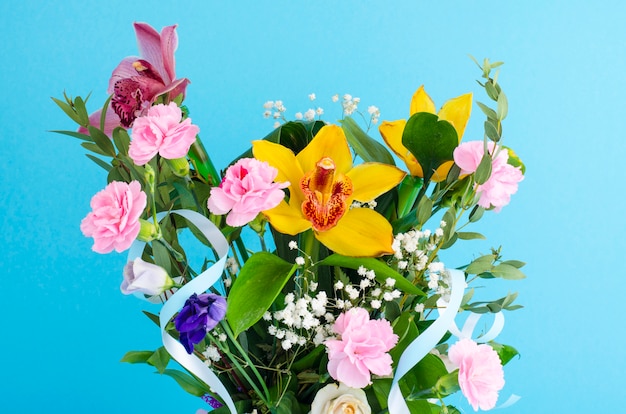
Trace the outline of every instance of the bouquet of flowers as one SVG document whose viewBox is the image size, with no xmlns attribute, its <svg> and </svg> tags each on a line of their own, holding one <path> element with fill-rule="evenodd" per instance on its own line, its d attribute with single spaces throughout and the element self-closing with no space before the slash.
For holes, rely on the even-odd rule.
<svg viewBox="0 0 626 414">
<path fill-rule="evenodd" d="M 480 220 L 486 211 L 497 211 L 508 204 L 524 175 L 524 166 L 513 151 L 502 144 L 502 122 L 507 114 L 507 100 L 492 70 L 502 63 L 479 62 L 483 79 L 479 83 L 493 104 L 476 103 L 485 116 L 483 140 L 461 141 L 474 102 L 471 92 L 449 100 L 438 110 L 422 86 L 411 98 L 408 120 L 382 121 L 378 127 L 383 143 L 368 134 L 379 121 L 380 111 L 371 105 L 365 114 L 359 111 L 360 99 L 348 95 L 332 97 L 342 106 L 343 116 L 337 125 L 320 120 L 322 109 L 299 113 L 289 122 L 282 101 L 266 102 L 266 116 L 276 119 L 275 128 L 220 171 L 213 165 L 184 102 L 190 80 L 176 76 L 174 54 L 177 47 L 176 25 L 163 28 L 160 33 L 146 23 L 134 24 L 140 56 L 124 58 L 110 76 L 107 101 L 90 116 L 83 97 L 52 99 L 78 126 L 78 130 L 56 132 L 80 139 L 88 157 L 107 172 L 107 186 L 91 198 L 91 210 L 79 225 L 85 236 L 93 237 L 95 253 L 128 252 L 128 262 L 121 272 L 121 292 L 162 305 L 158 313 L 144 312 L 160 329 L 163 346 L 156 350 L 128 352 L 121 361 L 147 364 L 175 380 L 184 390 L 207 401 L 214 413 L 458 413 L 447 397 L 460 391 L 476 411 L 494 408 L 504 383 L 503 366 L 518 354 L 514 347 L 494 341 L 505 323 L 501 311 L 518 309 L 515 292 L 500 298 L 475 300 L 472 285 L 494 278 L 521 279 L 523 262 L 503 259 L 500 248 L 467 257 L 452 266 L 439 260 L 443 251 L 469 239 L 485 238 L 479 233 L 464 229 Z M 486 332 L 473 332 L 480 316 L 492 313 L 493 326 Z M 190 239 L 197 241 L 193 249 L 185 246 Z M 190 256 L 205 258 L 195 265 Z"/>
</svg>

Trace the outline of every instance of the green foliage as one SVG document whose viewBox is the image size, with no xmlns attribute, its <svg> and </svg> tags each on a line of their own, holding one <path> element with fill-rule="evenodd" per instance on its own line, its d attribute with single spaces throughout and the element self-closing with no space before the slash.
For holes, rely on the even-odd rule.
<svg viewBox="0 0 626 414">
<path fill-rule="evenodd" d="M 195 396 L 200 397 L 210 391 L 208 387 L 202 382 L 198 380 L 194 377 L 186 373 L 177 370 L 167 369 L 160 374 L 168 376 L 174 379 L 182 389 L 190 394 Z"/>
<path fill-rule="evenodd" d="M 356 154 L 366 162 L 379 162 L 392 165 L 396 165 L 393 157 L 387 148 L 372 138 L 350 117 L 346 117 L 341 122 L 342 128 L 350 145 Z"/>
<path fill-rule="evenodd" d="M 458 145 L 458 136 L 453 126 L 448 122 L 444 120 L 439 120 L 436 115 L 428 113 L 421 112 L 413 115 L 408 120 L 403 132 L 402 141 L 403 145 L 415 156 L 423 171 L 425 182 L 429 181 L 435 170 L 442 164 L 453 159 L 453 151 Z"/>
<path fill-rule="evenodd" d="M 226 317 L 236 337 L 257 322 L 269 308 L 294 272 L 296 267 L 273 254 L 265 252 L 258 252 L 251 256 L 242 268 L 229 293 Z"/>
</svg>

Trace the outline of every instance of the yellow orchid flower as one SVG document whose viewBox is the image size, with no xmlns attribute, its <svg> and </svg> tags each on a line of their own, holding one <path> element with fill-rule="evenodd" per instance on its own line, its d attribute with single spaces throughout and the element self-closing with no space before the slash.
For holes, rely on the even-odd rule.
<svg viewBox="0 0 626 414">
<path fill-rule="evenodd" d="M 472 94 L 470 93 L 451 99 L 442 106 L 438 113 L 435 110 L 435 105 L 431 98 L 425 91 L 423 85 L 417 89 L 412 98 L 410 106 L 410 115 L 420 112 L 425 112 L 438 115 L 439 119 L 448 121 L 455 128 L 460 143 L 468 120 L 470 116 L 472 104 Z M 407 120 L 397 120 L 395 121 L 385 121 L 380 125 L 379 130 L 384 140 L 390 148 L 404 161 L 412 176 L 422 177 L 424 176 L 421 165 L 417 161 L 415 157 L 402 143 L 402 136 Z M 449 171 L 453 164 L 453 161 L 447 161 L 438 167 L 431 178 L 432 181 L 437 182 L 445 180 Z"/>
<path fill-rule="evenodd" d="M 258 160 L 267 162 L 279 171 L 275 181 L 289 181 L 290 201 L 283 200 L 277 207 L 263 212 L 273 227 L 281 233 L 293 235 L 312 229 L 315 236 L 320 242 L 335 252 L 346 256 L 363 257 L 372 257 L 393 253 L 391 246 L 393 239 L 392 227 L 383 216 L 369 208 L 350 208 L 353 201 L 368 202 L 399 184 L 406 174 L 395 166 L 379 163 L 364 163 L 353 167 L 352 156 L 343 130 L 337 125 L 327 125 L 322 128 L 308 145 L 297 155 L 284 146 L 263 140 L 253 141 L 253 154 Z"/>
</svg>

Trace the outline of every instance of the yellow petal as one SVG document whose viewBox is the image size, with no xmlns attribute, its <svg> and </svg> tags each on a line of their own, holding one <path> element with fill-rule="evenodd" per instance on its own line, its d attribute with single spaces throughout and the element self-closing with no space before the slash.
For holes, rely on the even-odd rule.
<svg viewBox="0 0 626 414">
<path fill-rule="evenodd" d="M 446 179 L 449 172 L 454 163 L 453 161 L 446 161 L 436 169 L 431 178 L 431 181 L 436 182 L 440 182 L 445 180 Z"/>
<path fill-rule="evenodd" d="M 337 253 L 347 256 L 358 257 L 377 257 L 385 254 L 389 254 L 393 253 L 391 246 L 393 239 L 392 228 L 388 221 L 381 215 L 374 211 L 368 208 L 356 208 L 348 211 L 335 227 L 325 232 L 316 232 L 315 237 L 322 243 L 330 249 Z"/>
<path fill-rule="evenodd" d="M 287 181 L 291 182 L 289 188 L 292 202 L 299 205 L 304 198 L 300 186 L 300 181 L 305 174 L 297 161 L 294 153 L 289 149 L 281 145 L 264 140 L 257 140 L 252 143 L 253 154 L 255 158 L 261 161 L 265 161 L 278 170 L 278 174 L 275 180 L 276 182 Z"/>
<path fill-rule="evenodd" d="M 352 198 L 362 202 L 367 202 L 372 200 L 399 184 L 405 176 L 405 172 L 394 166 L 382 163 L 371 162 L 361 164 L 351 169 L 346 175 L 351 179 L 353 186 Z"/>
<path fill-rule="evenodd" d="M 472 92 L 449 100 L 443 105 L 438 114 L 439 119 L 445 120 L 451 123 L 455 128 L 457 132 L 459 141 L 460 142 L 464 132 L 467 123 L 471 113 L 472 103 Z"/>
<path fill-rule="evenodd" d="M 415 158 L 402 143 L 402 135 L 406 124 L 406 120 L 398 120 L 394 121 L 384 121 L 379 127 L 379 131 L 384 140 L 387 145 L 399 158 L 403 160 L 412 176 L 423 177 L 422 169 Z"/>
<path fill-rule="evenodd" d="M 300 205 L 288 204 L 283 200 L 278 206 L 270 210 L 264 211 L 263 213 L 268 219 L 271 225 L 278 231 L 284 234 L 295 235 L 305 231 L 311 228 L 311 223 L 302 216 Z"/>
<path fill-rule="evenodd" d="M 325 157 L 331 158 L 335 164 L 336 171 L 342 173 L 347 172 L 352 166 L 352 158 L 346 137 L 341 127 L 334 125 L 327 125 L 321 128 L 313 139 L 296 157 L 302 168 L 305 173 L 314 169 L 318 161 Z"/>
<path fill-rule="evenodd" d="M 430 113 L 435 114 L 436 109 L 434 103 L 430 97 L 425 91 L 422 84 L 414 94 L 411 101 L 410 108 L 410 115 L 420 112 L 426 112 Z"/>
</svg>

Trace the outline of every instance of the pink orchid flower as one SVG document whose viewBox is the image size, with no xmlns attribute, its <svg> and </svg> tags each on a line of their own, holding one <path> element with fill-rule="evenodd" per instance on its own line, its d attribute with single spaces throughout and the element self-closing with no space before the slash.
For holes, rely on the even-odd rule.
<svg viewBox="0 0 626 414">
<path fill-rule="evenodd" d="M 140 57 L 131 56 L 124 58 L 114 70 L 110 79 L 107 93 L 113 95 L 106 115 L 104 132 L 109 136 L 116 126 L 131 127 L 135 119 L 144 113 L 154 102 L 158 96 L 168 93 L 171 99 L 185 93 L 189 80 L 185 78 L 176 79 L 174 53 L 178 44 L 178 38 L 176 32 L 176 25 L 164 27 L 160 34 L 152 27 L 145 23 L 134 23 L 137 40 L 140 53 Z M 100 126 L 101 111 L 97 111 L 90 116 L 90 125 Z M 79 131 L 86 132 L 82 127 Z"/>
</svg>

